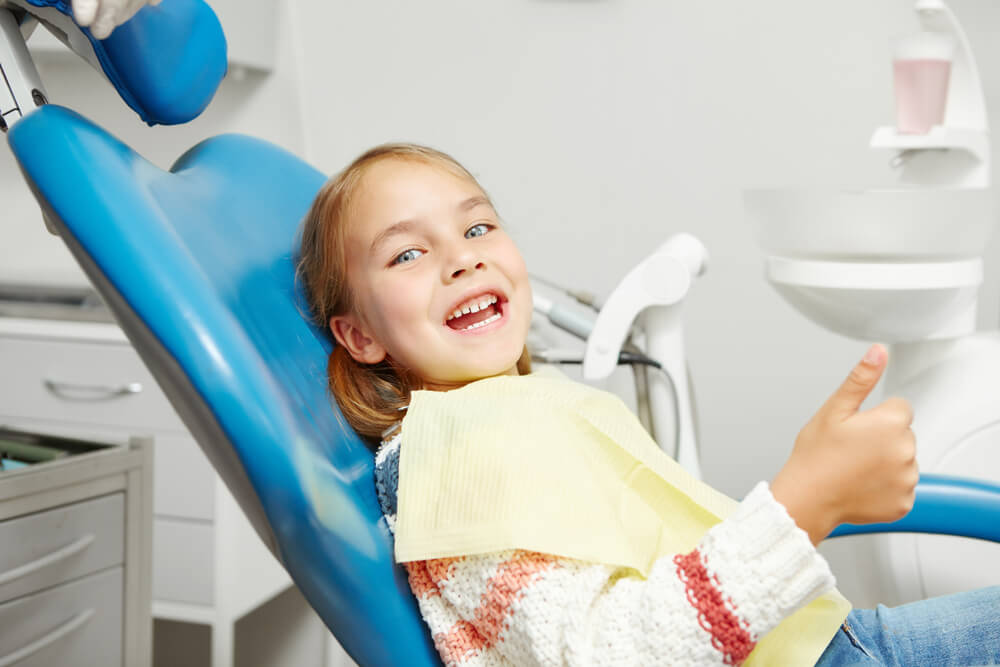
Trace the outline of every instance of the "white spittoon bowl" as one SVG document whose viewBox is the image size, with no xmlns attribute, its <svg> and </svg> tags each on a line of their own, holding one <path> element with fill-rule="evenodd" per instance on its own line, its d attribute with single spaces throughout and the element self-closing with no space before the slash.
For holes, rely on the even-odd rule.
<svg viewBox="0 0 1000 667">
<path fill-rule="evenodd" d="M 982 257 L 993 227 L 993 203 L 989 190 L 928 189 L 892 190 L 785 189 L 748 191 L 744 195 L 746 213 L 766 257 L 765 275 L 782 297 L 806 317 L 827 329 L 855 339 L 891 343 L 948 338 L 965 335 L 975 331 L 977 296 L 983 278 Z"/>
<path fill-rule="evenodd" d="M 988 244 L 995 218 L 992 192 L 988 189 L 870 189 L 803 188 L 752 190 L 743 193 L 746 216 L 765 255 L 848 262 L 932 262 L 980 257 Z"/>
</svg>

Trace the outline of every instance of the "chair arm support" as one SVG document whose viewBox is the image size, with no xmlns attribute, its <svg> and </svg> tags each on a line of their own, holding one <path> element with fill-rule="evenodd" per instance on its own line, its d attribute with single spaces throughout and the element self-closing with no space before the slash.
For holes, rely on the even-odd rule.
<svg viewBox="0 0 1000 667">
<path fill-rule="evenodd" d="M 859 534 L 889 532 L 908 532 L 941 534 L 968 537 L 1000 542 L 1000 486 L 987 481 L 941 475 L 925 474 L 920 477 L 912 510 L 903 518 L 894 522 L 862 525 L 842 524 L 831 533 L 830 537 Z"/>
</svg>

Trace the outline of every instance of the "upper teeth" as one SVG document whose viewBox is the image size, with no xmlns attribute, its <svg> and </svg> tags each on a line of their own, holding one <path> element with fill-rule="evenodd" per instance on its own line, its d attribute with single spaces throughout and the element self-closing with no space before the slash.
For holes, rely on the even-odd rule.
<svg viewBox="0 0 1000 667">
<path fill-rule="evenodd" d="M 448 318 L 450 320 L 461 316 L 465 314 L 473 313 L 483 309 L 492 304 L 497 302 L 497 297 L 493 295 L 484 295 L 470 300 L 462 304 L 454 310 Z"/>
</svg>

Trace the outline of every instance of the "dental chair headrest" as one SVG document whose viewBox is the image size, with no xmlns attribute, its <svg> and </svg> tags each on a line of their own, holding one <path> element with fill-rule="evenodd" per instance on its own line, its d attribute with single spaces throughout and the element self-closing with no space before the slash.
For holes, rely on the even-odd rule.
<svg viewBox="0 0 1000 667">
<path fill-rule="evenodd" d="M 132 19 L 117 27 L 107 39 L 97 40 L 87 28 L 82 28 L 74 22 L 69 0 L 6 0 L 36 19 L 66 45 L 105 75 L 125 102 L 149 125 L 185 123 L 198 116 L 210 102 L 227 71 L 227 48 L 221 25 L 213 10 L 202 0 L 164 0 L 159 5 L 143 7 Z"/>
</svg>

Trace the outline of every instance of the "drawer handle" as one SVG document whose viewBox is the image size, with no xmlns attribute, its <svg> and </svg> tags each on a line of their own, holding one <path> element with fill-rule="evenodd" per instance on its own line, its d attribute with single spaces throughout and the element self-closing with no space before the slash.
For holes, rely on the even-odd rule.
<svg viewBox="0 0 1000 667">
<path fill-rule="evenodd" d="M 117 386 L 76 384 L 64 382 L 58 382 L 46 379 L 43 384 L 53 394 L 64 399 L 76 401 L 100 401 L 113 399 L 122 396 L 137 394 L 142 391 L 142 385 L 137 382 L 133 382 Z"/>
<path fill-rule="evenodd" d="M 0 574 L 0 586 L 31 574 L 58 561 L 66 559 L 86 549 L 95 539 L 95 534 L 88 534 L 83 536 L 66 546 L 28 563 L 14 568 Z"/>
<path fill-rule="evenodd" d="M 64 624 L 46 635 L 14 651 L 6 656 L 0 657 L 0 667 L 9 667 L 27 658 L 71 633 L 89 621 L 95 615 L 95 609 L 89 608 L 79 613 Z"/>
</svg>

